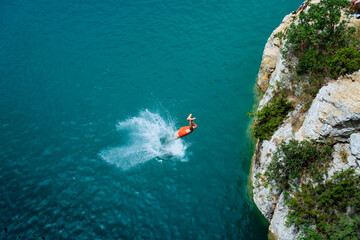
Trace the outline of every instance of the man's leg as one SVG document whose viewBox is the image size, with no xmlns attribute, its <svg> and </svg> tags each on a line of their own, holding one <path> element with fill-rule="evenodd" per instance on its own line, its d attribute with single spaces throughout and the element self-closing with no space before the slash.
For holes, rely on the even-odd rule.
<svg viewBox="0 0 360 240">
<path fill-rule="evenodd" d="M 356 0 L 358 1 L 355 1 L 354 5 L 354 9 L 355 13 L 356 13 L 360 12 L 360 0 Z"/>
<path fill-rule="evenodd" d="M 306 9 L 307 5 L 304 3 L 298 8 L 300 9 L 296 12 L 300 12 L 299 11 L 301 12 Z"/>
<path fill-rule="evenodd" d="M 195 124 L 193 121 L 193 120 L 197 119 L 195 118 L 196 117 L 192 118 L 192 114 L 190 114 L 187 119 L 189 122 L 189 126 L 191 130 L 191 131 L 196 128 L 197 128 L 196 122 Z"/>
<path fill-rule="evenodd" d="M 298 10 L 293 13 L 296 14 L 300 11 L 302 6 L 301 6 L 297 9 Z"/>
<path fill-rule="evenodd" d="M 348 9 L 349 12 L 354 6 L 356 0 L 352 0 L 349 8 Z"/>
<path fill-rule="evenodd" d="M 192 130 L 196 128 L 197 128 L 197 124 L 192 120 L 190 122 L 190 127 Z"/>
</svg>

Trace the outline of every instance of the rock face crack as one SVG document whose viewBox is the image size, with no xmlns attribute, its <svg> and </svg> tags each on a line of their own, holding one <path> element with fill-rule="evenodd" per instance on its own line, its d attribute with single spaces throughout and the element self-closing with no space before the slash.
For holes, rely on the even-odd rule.
<svg viewBox="0 0 360 240">
<path fill-rule="evenodd" d="M 261 154 L 262 141 L 259 141 L 255 149 L 254 158 L 254 162 L 256 165 L 256 167 L 260 167 L 260 159 L 259 161 Z"/>
<path fill-rule="evenodd" d="M 352 128 L 356 130 L 360 128 L 360 119 L 350 119 L 350 120 L 342 122 L 340 122 L 333 126 L 333 128 L 339 129 L 346 128 Z"/>
<path fill-rule="evenodd" d="M 323 102 L 327 103 L 331 105 L 335 108 L 341 108 L 341 106 L 338 106 L 338 104 L 334 102 L 329 100 L 330 99 L 323 98 L 319 101 L 322 102 Z"/>
</svg>

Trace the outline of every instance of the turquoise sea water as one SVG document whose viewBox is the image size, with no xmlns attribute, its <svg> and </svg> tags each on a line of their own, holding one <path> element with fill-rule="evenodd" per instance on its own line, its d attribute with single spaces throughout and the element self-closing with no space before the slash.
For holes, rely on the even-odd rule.
<svg viewBox="0 0 360 240">
<path fill-rule="evenodd" d="M 246 116 L 254 104 L 253 89 L 264 46 L 269 35 L 287 13 L 297 8 L 299 3 L 282 0 L 269 1 L 215 0 L 162 1 L 158 0 L 118 1 L 111 0 L 101 1 L 33 1 L 5 0 L 0 2 L 0 233 L 0 239 L 98 239 L 266 239 L 268 225 L 251 201 L 248 186 L 249 167 L 253 146 L 246 132 L 250 121 Z M 199 127 L 193 134 L 162 147 L 158 140 L 186 124 L 186 116 L 192 112 Z"/>
</svg>

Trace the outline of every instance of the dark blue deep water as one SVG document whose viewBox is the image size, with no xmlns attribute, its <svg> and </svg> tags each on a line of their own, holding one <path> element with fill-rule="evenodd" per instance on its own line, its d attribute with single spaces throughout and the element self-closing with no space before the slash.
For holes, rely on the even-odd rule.
<svg viewBox="0 0 360 240">
<path fill-rule="evenodd" d="M 297 8 L 299 3 L 283 0 L 265 1 L 223 0 L 191 0 L 177 1 L 145 0 L 127 1 L 121 0 L 87 1 L 1 0 L 0 5 L 0 239 L 127 239 L 266 239 L 268 225 L 249 197 L 248 178 L 253 144 L 247 134 L 249 120 L 246 116 L 254 104 L 253 89 L 265 42 L 274 28 L 278 26 L 284 15 Z M 192 112 L 199 127 L 193 134 L 162 147 L 159 140 L 187 123 L 186 117 Z"/>
</svg>

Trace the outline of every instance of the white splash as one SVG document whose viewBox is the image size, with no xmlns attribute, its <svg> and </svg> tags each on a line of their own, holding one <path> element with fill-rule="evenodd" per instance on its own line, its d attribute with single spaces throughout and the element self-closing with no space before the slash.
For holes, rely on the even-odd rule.
<svg viewBox="0 0 360 240">
<path fill-rule="evenodd" d="M 166 121 L 158 114 L 152 113 L 147 110 L 139 112 L 139 115 L 118 123 L 116 128 L 121 132 L 127 132 L 129 136 L 128 145 L 116 147 L 110 149 L 106 149 L 100 152 L 99 156 L 107 162 L 113 164 L 125 170 L 155 158 L 159 160 L 173 158 L 180 159 L 184 159 L 185 155 L 185 151 L 187 147 L 181 139 L 175 141 L 171 141 L 176 130 L 175 125 L 171 120 Z M 170 140 L 166 145 L 162 145 L 160 140 L 164 138 Z"/>
</svg>

